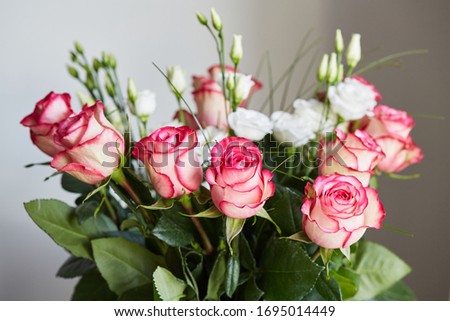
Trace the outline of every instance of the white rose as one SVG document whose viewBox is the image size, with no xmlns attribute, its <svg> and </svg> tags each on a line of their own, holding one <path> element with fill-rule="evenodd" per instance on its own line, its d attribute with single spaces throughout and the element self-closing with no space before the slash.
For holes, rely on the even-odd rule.
<svg viewBox="0 0 450 321">
<path fill-rule="evenodd" d="M 156 107 L 156 98 L 155 93 L 152 92 L 148 90 L 145 90 L 138 93 L 135 105 L 135 115 L 140 118 L 144 121 L 147 121 L 148 117 L 155 111 Z"/>
<path fill-rule="evenodd" d="M 276 140 L 281 143 L 287 143 L 295 147 L 302 146 L 315 137 L 315 132 L 314 128 L 308 120 L 308 119 L 282 111 L 276 111 L 271 115 L 271 119 L 273 123 L 273 134 Z"/>
<path fill-rule="evenodd" d="M 199 159 L 200 164 L 209 159 L 210 154 L 209 153 L 209 148 L 211 148 L 219 141 L 226 137 L 227 137 L 227 133 L 213 126 L 209 126 L 203 129 L 203 134 L 201 130 L 197 130 L 198 146 L 194 149 Z M 206 135 L 206 140 L 204 139 Z"/>
<path fill-rule="evenodd" d="M 336 86 L 329 87 L 328 96 L 333 111 L 341 116 L 345 120 L 355 120 L 360 119 L 366 115 L 371 115 L 371 112 L 377 103 L 376 98 L 376 93 L 368 86 L 353 78 L 347 78 Z"/>
<path fill-rule="evenodd" d="M 257 111 L 243 108 L 238 108 L 236 112 L 231 113 L 228 117 L 228 124 L 233 130 L 237 136 L 243 137 L 253 141 L 258 141 L 265 137 L 268 134 L 272 132 L 272 128 L 273 126 L 269 118 L 265 115 Z"/>
<path fill-rule="evenodd" d="M 168 66 L 167 69 L 167 76 L 169 80 L 178 92 L 181 94 L 185 91 L 187 85 L 185 72 L 184 71 L 180 66 L 176 65 L 174 66 Z M 171 86 L 171 90 L 176 94 L 176 93 Z"/>
<path fill-rule="evenodd" d="M 325 133 L 333 131 L 337 122 L 337 116 L 334 112 L 330 110 L 326 116 L 323 103 L 315 99 L 306 100 L 302 99 L 298 99 L 293 102 L 294 111 L 294 115 L 299 117 L 303 119 L 303 121 L 309 123 L 309 126 L 311 126 L 315 132 L 321 130 L 322 133 Z M 325 119 L 328 115 L 328 117 L 325 121 Z"/>
</svg>

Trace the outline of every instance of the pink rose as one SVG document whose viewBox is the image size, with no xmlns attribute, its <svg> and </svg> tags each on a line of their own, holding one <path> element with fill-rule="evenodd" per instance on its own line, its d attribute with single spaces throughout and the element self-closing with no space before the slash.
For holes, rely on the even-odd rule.
<svg viewBox="0 0 450 321">
<path fill-rule="evenodd" d="M 374 173 L 374 169 L 384 157 L 381 147 L 373 140 L 371 136 L 361 130 L 357 130 L 353 133 L 346 134 L 342 131 L 336 128 L 336 139 L 324 145 L 319 152 L 319 158 L 321 162 L 319 166 L 319 175 L 335 174 L 348 175 L 354 176 L 360 180 L 363 186 L 369 186 L 370 176 Z"/>
<path fill-rule="evenodd" d="M 367 122 L 363 125 L 362 129 L 373 137 L 376 142 L 380 145 L 386 157 L 378 164 L 377 168 L 383 172 L 392 173 L 400 171 L 404 169 L 410 165 L 421 161 L 423 157 L 422 151 L 411 139 L 410 132 L 415 124 L 413 118 L 404 111 L 394 109 L 383 105 L 378 105 L 374 110 L 374 117 L 369 118 Z"/>
<path fill-rule="evenodd" d="M 383 205 L 379 200 L 377 190 L 363 186 L 360 181 L 353 176 L 331 175 L 317 177 L 313 185 L 308 183 L 305 188 L 305 199 L 301 209 L 303 215 L 303 230 L 313 242 L 322 247 L 331 249 L 349 247 L 360 239 L 368 228 L 373 228 L 380 229 L 382 220 L 385 216 L 385 211 Z"/>
<path fill-rule="evenodd" d="M 61 172 L 66 172 L 72 175 L 79 180 L 89 184 L 97 184 L 110 175 L 120 165 L 120 154 L 124 155 L 125 144 L 122 136 L 105 117 L 104 112 L 104 106 L 101 102 L 97 101 L 94 105 L 90 106 L 85 105 L 79 114 L 72 116 L 61 122 L 55 136 L 55 143 L 65 149 L 55 155 L 51 163 L 51 166 Z"/>
<path fill-rule="evenodd" d="M 133 152 L 133 156 L 141 160 L 147 169 L 153 186 L 161 197 L 166 198 L 175 198 L 183 195 L 184 193 L 189 194 L 198 189 L 202 181 L 203 176 L 203 172 L 194 149 L 198 144 L 197 136 L 195 131 L 186 126 L 176 127 L 167 126 L 158 129 L 148 136 L 136 143 Z"/>
<path fill-rule="evenodd" d="M 225 104 L 224 96 L 220 85 L 213 80 L 206 77 L 199 77 L 193 76 L 193 83 L 194 89 L 193 94 L 197 109 L 197 116 L 201 124 L 206 127 L 209 126 L 214 126 L 220 129 L 226 130 L 228 128 L 227 119 L 228 115 L 231 111 L 228 100 Z"/>
<path fill-rule="evenodd" d="M 54 92 L 50 92 L 46 97 L 36 103 L 33 113 L 25 117 L 21 122 L 22 125 L 30 128 L 30 134 L 32 142 L 43 152 L 52 157 L 65 148 L 55 143 L 53 137 L 56 132 L 59 123 L 73 114 L 73 111 L 70 104 L 70 95 L 66 93 L 60 94 L 55 94 Z"/>
<path fill-rule="evenodd" d="M 211 193 L 212 199 L 216 207 L 225 215 L 234 218 L 242 219 L 250 217 L 256 214 L 263 206 L 266 200 L 274 195 L 275 187 L 274 182 L 270 182 L 273 176 L 270 171 L 262 169 L 262 158 L 261 153 L 257 146 L 252 142 L 244 138 L 238 137 L 226 137 L 216 144 L 211 151 L 211 165 L 206 172 L 206 179 L 211 187 Z"/>
</svg>

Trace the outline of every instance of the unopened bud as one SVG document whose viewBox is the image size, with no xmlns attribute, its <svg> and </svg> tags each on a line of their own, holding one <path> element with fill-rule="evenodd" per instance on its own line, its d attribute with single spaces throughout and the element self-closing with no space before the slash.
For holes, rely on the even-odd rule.
<svg viewBox="0 0 450 321">
<path fill-rule="evenodd" d="M 90 106 L 94 104 L 96 102 L 91 97 L 86 95 L 83 91 L 79 90 L 76 93 L 76 94 L 81 106 L 87 105 Z"/>
<path fill-rule="evenodd" d="M 335 43 L 335 49 L 337 53 L 341 53 L 343 51 L 344 47 L 344 42 L 342 34 L 340 29 L 338 29 L 336 30 Z"/>
<path fill-rule="evenodd" d="M 79 75 L 77 69 L 76 70 L 73 66 L 67 65 L 67 69 L 70 75 L 75 78 L 78 78 Z"/>
<path fill-rule="evenodd" d="M 346 54 L 347 63 L 350 68 L 354 68 L 357 65 L 361 58 L 361 53 L 360 34 L 353 34 L 349 44 L 348 47 Z"/>
<path fill-rule="evenodd" d="M 198 10 L 196 13 L 197 18 L 200 23 L 200 24 L 205 25 L 207 25 L 208 21 L 206 17 L 201 13 Z"/>
<path fill-rule="evenodd" d="M 78 60 L 77 56 L 75 52 L 71 51 L 70 54 L 70 58 L 72 62 L 76 63 Z"/>
<path fill-rule="evenodd" d="M 77 41 L 75 41 L 74 44 L 76 50 L 79 54 L 83 54 L 84 50 L 80 43 Z"/>
<path fill-rule="evenodd" d="M 185 90 L 187 85 L 186 80 L 186 76 L 184 71 L 180 66 L 176 65 L 174 66 L 168 66 L 167 69 L 167 76 L 169 81 L 169 85 L 171 84 L 170 88 L 175 95 L 182 94 Z"/>
<path fill-rule="evenodd" d="M 128 98 L 132 105 L 134 105 L 136 101 L 137 97 L 137 90 L 134 82 L 132 78 L 129 78 L 128 81 L 128 86 L 127 90 Z"/>
<path fill-rule="evenodd" d="M 338 74 L 337 57 L 336 53 L 333 52 L 330 56 L 328 67 L 327 79 L 329 83 L 333 83 L 336 81 Z"/>
<path fill-rule="evenodd" d="M 320 82 L 322 82 L 325 78 L 327 74 L 328 70 L 328 62 L 329 58 L 328 54 L 324 54 L 324 55 L 319 66 L 317 73 L 317 77 Z"/>
<path fill-rule="evenodd" d="M 117 61 L 115 57 L 111 52 L 109 55 L 109 66 L 113 69 L 115 69 L 117 65 Z"/>
<path fill-rule="evenodd" d="M 242 39 L 242 35 L 233 35 L 233 41 L 231 50 L 230 55 L 231 59 L 236 66 L 240 61 L 242 58 L 243 54 Z"/>
<path fill-rule="evenodd" d="M 115 97 L 116 92 L 114 83 L 113 82 L 110 75 L 108 74 L 106 75 L 105 84 L 105 88 L 107 92 L 110 97 Z"/>
<path fill-rule="evenodd" d="M 222 22 L 220 17 L 214 8 L 211 8 L 211 18 L 213 25 L 216 30 L 220 32 L 222 29 Z"/>
<path fill-rule="evenodd" d="M 97 73 L 98 71 L 101 67 L 101 62 L 96 58 L 94 58 L 93 61 L 93 68 Z"/>
</svg>

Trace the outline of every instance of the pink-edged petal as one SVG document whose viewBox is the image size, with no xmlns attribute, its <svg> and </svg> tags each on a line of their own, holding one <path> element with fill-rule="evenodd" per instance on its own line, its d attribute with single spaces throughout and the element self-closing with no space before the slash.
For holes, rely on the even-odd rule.
<svg viewBox="0 0 450 321">
<path fill-rule="evenodd" d="M 365 210 L 363 215 L 364 217 L 364 227 L 380 229 L 382 225 L 382 221 L 386 215 L 386 213 L 383 204 L 379 201 L 378 193 L 375 189 L 371 188 L 366 188 L 366 192 L 368 199 L 368 205 Z"/>
<path fill-rule="evenodd" d="M 105 180 L 105 176 L 101 173 L 94 169 L 86 167 L 84 165 L 77 163 L 71 163 L 57 170 L 61 172 L 66 172 L 73 176 L 79 180 L 84 182 L 88 184 L 96 184 L 100 183 L 104 178 Z"/>
<path fill-rule="evenodd" d="M 198 189 L 202 181 L 203 177 L 203 172 L 199 162 L 196 154 L 193 149 L 180 155 L 177 159 L 175 164 L 175 168 L 177 177 L 180 182 L 186 189 L 190 191 L 194 191 Z"/>
<path fill-rule="evenodd" d="M 334 249 L 344 247 L 344 246 L 351 235 L 351 232 L 347 232 L 343 230 L 339 230 L 334 232 L 325 231 L 318 226 L 315 222 L 310 220 L 308 216 L 304 215 L 302 224 L 303 226 L 303 230 L 313 242 L 320 246 L 324 248 Z"/>
<path fill-rule="evenodd" d="M 321 206 L 320 202 L 316 202 L 314 207 L 312 209 L 309 216 L 309 219 L 317 224 L 320 228 L 322 230 L 330 233 L 335 232 L 339 229 L 339 225 L 337 221 L 334 219 L 326 215 L 323 210 Z"/>
<path fill-rule="evenodd" d="M 254 207 L 248 206 L 249 205 L 239 206 L 234 204 L 226 201 L 221 201 L 218 207 L 220 211 L 224 214 L 229 217 L 240 219 L 242 219 L 250 217 L 256 215 L 257 212 L 263 207 L 263 203 L 259 204 Z"/>
<path fill-rule="evenodd" d="M 51 162 L 50 166 L 56 169 L 59 170 L 70 163 L 72 161 L 70 157 L 67 153 L 66 151 L 62 151 L 56 154 Z"/>
<path fill-rule="evenodd" d="M 179 196 L 180 196 L 184 193 L 177 192 L 174 187 L 174 185 L 170 179 L 169 176 L 165 175 L 166 174 L 156 172 L 151 166 L 147 167 L 150 177 L 152 184 L 159 195 L 164 198 L 173 198 Z M 181 195 L 176 195 L 179 194 Z"/>
<path fill-rule="evenodd" d="M 367 171 L 364 172 L 355 170 L 348 167 L 343 166 L 337 162 L 336 161 L 332 161 L 330 166 L 325 166 L 321 165 L 319 168 L 320 175 L 337 174 L 348 176 L 353 176 L 357 178 L 362 184 L 363 186 L 367 187 L 369 184 L 372 171 L 369 172 Z"/>
<path fill-rule="evenodd" d="M 346 248 L 352 245 L 361 239 L 361 238 L 364 234 L 366 230 L 366 228 L 361 228 L 356 230 L 355 229 L 352 233 L 351 231 L 348 236 L 344 241 L 341 247 L 342 248 Z"/>
</svg>

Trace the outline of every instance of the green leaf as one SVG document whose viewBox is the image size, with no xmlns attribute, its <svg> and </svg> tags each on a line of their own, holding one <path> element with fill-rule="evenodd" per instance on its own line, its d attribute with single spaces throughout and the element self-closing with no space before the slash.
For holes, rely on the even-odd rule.
<svg viewBox="0 0 450 321">
<path fill-rule="evenodd" d="M 229 217 L 226 217 L 226 238 L 229 245 L 231 248 L 231 243 L 234 238 L 241 232 L 245 223 L 245 219 L 237 219 Z"/>
<path fill-rule="evenodd" d="M 230 255 L 227 261 L 225 280 L 225 291 L 227 295 L 227 296 L 231 298 L 236 289 L 237 288 L 240 274 L 240 268 L 239 257 L 236 255 Z"/>
<path fill-rule="evenodd" d="M 273 239 L 268 245 L 264 252 L 265 254 L 262 259 L 261 266 L 262 275 L 261 282 L 261 288 L 265 293 L 264 300 L 281 300 L 285 301 L 296 300 L 300 300 L 311 291 L 324 268 L 311 261 L 310 257 L 306 253 L 302 244 L 297 242 L 286 239 Z"/>
<path fill-rule="evenodd" d="M 277 224 L 283 232 L 283 235 L 287 236 L 292 235 L 300 231 L 301 231 L 302 214 L 300 209 L 302 204 L 301 199 L 301 195 L 288 188 L 284 188 L 284 192 L 279 196 L 277 201 L 269 207 L 274 209 L 271 213 L 271 217 Z"/>
<path fill-rule="evenodd" d="M 71 278 L 78 277 L 84 274 L 88 271 L 95 268 L 95 264 L 91 261 L 80 257 L 70 256 L 63 264 L 59 269 L 56 275 L 58 277 L 67 278 Z"/>
<path fill-rule="evenodd" d="M 354 271 L 360 275 L 360 281 L 358 293 L 351 300 L 369 300 L 387 290 L 411 272 L 411 268 L 403 261 L 390 251 L 383 246 L 369 241 L 361 241 L 355 255 L 354 266 Z"/>
<path fill-rule="evenodd" d="M 134 228 L 138 228 L 141 229 L 141 223 L 139 222 L 135 219 L 127 219 L 123 221 L 120 226 L 120 230 L 126 230 Z"/>
<path fill-rule="evenodd" d="M 330 261 L 334 251 L 334 249 L 320 248 L 320 255 L 325 266 L 327 266 Z"/>
<path fill-rule="evenodd" d="M 243 234 L 239 238 L 239 252 L 240 256 L 239 257 L 241 266 L 249 271 L 253 272 L 256 271 L 256 261 L 249 245 L 247 240 Z"/>
<path fill-rule="evenodd" d="M 194 196 L 196 200 L 200 205 L 204 205 L 205 204 L 211 199 L 211 195 L 210 190 L 201 185 L 199 189 L 193 193 Z"/>
<path fill-rule="evenodd" d="M 376 296 L 374 299 L 378 301 L 413 301 L 417 300 L 415 295 L 413 291 L 403 282 L 399 281 L 387 290 Z"/>
<path fill-rule="evenodd" d="M 164 210 L 172 208 L 175 202 L 175 200 L 173 199 L 167 199 L 161 198 L 153 204 L 151 205 L 141 205 L 137 207 L 142 207 L 146 209 L 153 210 Z"/>
<path fill-rule="evenodd" d="M 225 251 L 223 251 L 218 254 L 212 270 L 208 280 L 207 293 L 205 300 L 213 300 L 217 301 L 224 292 L 224 287 L 226 271 L 226 262 Z"/>
<path fill-rule="evenodd" d="M 351 251 L 350 247 L 346 247 L 348 248 L 341 248 L 339 249 L 342 254 L 350 261 L 351 261 Z"/>
<path fill-rule="evenodd" d="M 87 184 L 76 179 L 76 178 L 71 175 L 67 173 L 63 173 L 61 180 L 61 184 L 64 190 L 69 191 L 67 192 L 77 193 L 85 195 L 89 193 L 93 190 L 95 186 L 93 185 Z"/>
<path fill-rule="evenodd" d="M 328 277 L 326 271 L 322 271 L 319 278 L 318 278 L 314 287 L 310 293 L 303 298 L 303 300 L 314 301 L 341 301 L 342 299 L 341 291 L 338 283 L 332 276 Z"/>
<path fill-rule="evenodd" d="M 118 300 L 123 301 L 149 301 L 154 299 L 153 296 L 153 284 L 145 284 L 145 285 L 134 288 L 125 292 L 121 295 L 119 296 Z"/>
<path fill-rule="evenodd" d="M 214 205 L 206 210 L 196 214 L 192 215 L 183 214 L 183 216 L 189 217 L 204 218 L 214 218 L 223 217 L 223 215 Z"/>
<path fill-rule="evenodd" d="M 97 187 L 95 189 L 88 193 L 88 195 L 84 198 L 83 203 L 85 202 L 93 196 L 99 192 L 107 186 L 111 180 L 111 176 L 109 176 L 106 180 L 102 181 L 102 183 Z"/>
<path fill-rule="evenodd" d="M 332 270 L 331 274 L 336 281 L 339 285 L 341 290 L 343 300 L 346 300 L 352 297 L 357 293 L 360 277 L 357 273 L 350 269 L 345 267 L 341 267 L 338 271 Z"/>
<path fill-rule="evenodd" d="M 75 288 L 71 299 L 74 301 L 112 301 L 117 299 L 117 295 L 110 290 L 106 281 L 102 277 L 100 273 L 96 270 L 91 270 L 82 276 Z"/>
<path fill-rule="evenodd" d="M 154 254 L 137 244 L 122 238 L 105 238 L 92 241 L 92 245 L 95 261 L 100 272 L 107 282 L 111 290 L 120 295 L 125 292 L 136 287 L 147 284 L 152 283 L 152 275 L 158 266 L 164 266 L 163 258 Z"/>
<path fill-rule="evenodd" d="M 194 297 L 194 300 L 199 300 L 199 292 L 196 278 L 201 274 L 203 267 L 203 256 L 197 252 L 191 251 L 183 255 L 183 254 L 180 248 L 178 248 L 179 250 L 183 272 L 187 284 L 191 290 L 191 295 L 189 296 L 189 290 L 188 293 L 189 297 Z"/>
<path fill-rule="evenodd" d="M 251 276 L 247 282 L 239 286 L 237 293 L 237 299 L 243 301 L 257 301 L 261 299 L 263 297 L 264 293 L 258 286 L 256 282 L 255 276 Z"/>
<path fill-rule="evenodd" d="M 306 234 L 305 232 L 301 231 L 300 231 L 288 237 L 288 239 L 304 243 L 304 244 L 308 244 L 312 243 L 312 242 Z"/>
<path fill-rule="evenodd" d="M 186 246 L 191 244 L 196 241 L 196 232 L 191 220 L 176 213 L 170 213 L 166 213 L 160 218 L 152 232 L 154 236 L 161 240 L 165 242 L 169 245 L 175 247 L 182 246 Z"/>
<path fill-rule="evenodd" d="M 95 215 L 100 204 L 99 202 L 95 201 L 90 201 L 83 203 L 76 207 L 74 213 L 77 217 L 79 223 L 81 224 L 87 219 L 90 217 L 96 216 Z"/>
<path fill-rule="evenodd" d="M 162 267 L 158 267 L 153 274 L 154 284 L 158 293 L 160 298 L 164 301 L 179 301 L 179 299 L 185 296 L 184 291 L 186 288 L 186 283 L 183 281 L 177 278 L 168 270 Z"/>
<path fill-rule="evenodd" d="M 66 249 L 75 256 L 92 259 L 92 251 L 90 241 L 93 239 L 102 237 L 111 232 L 117 231 L 115 224 L 107 217 L 103 215 L 97 215 L 97 217 L 91 217 L 87 219 L 80 226 L 74 213 L 74 209 L 63 202 L 56 200 L 36 200 L 25 203 L 25 208 L 34 222 L 43 230 L 59 245 Z"/>
<path fill-rule="evenodd" d="M 256 216 L 260 217 L 269 221 L 274 225 L 278 233 L 278 234 L 282 234 L 282 232 L 280 228 L 272 219 L 264 208 L 260 208 L 262 209 L 256 213 Z"/>
</svg>

